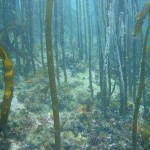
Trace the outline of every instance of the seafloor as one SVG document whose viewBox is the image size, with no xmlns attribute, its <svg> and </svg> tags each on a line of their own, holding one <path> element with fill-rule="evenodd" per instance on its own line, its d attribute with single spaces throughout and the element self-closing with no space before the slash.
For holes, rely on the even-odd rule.
<svg viewBox="0 0 150 150">
<path fill-rule="evenodd" d="M 101 110 L 100 100 L 96 95 L 100 88 L 98 82 L 98 75 L 93 71 L 93 79 L 94 99 L 92 103 L 90 100 L 90 91 L 88 85 L 89 84 L 88 77 L 88 71 L 83 64 L 79 64 L 76 69 L 79 72 L 73 73 L 67 70 L 68 80 L 68 84 L 61 82 L 61 87 L 58 91 L 58 95 L 60 110 L 60 117 L 61 131 L 62 143 L 64 150 L 132 150 L 132 139 L 131 141 L 132 133 L 132 108 L 129 107 L 129 113 L 128 117 L 124 117 L 120 116 L 118 111 L 119 103 L 119 93 L 116 86 L 106 117 Z M 40 68 L 39 68 L 35 76 L 30 76 L 25 79 L 19 76 L 17 80 L 14 78 L 14 91 L 10 114 L 9 118 L 8 123 L 4 131 L 0 133 L 0 150 L 54 150 L 54 139 L 53 118 L 52 107 L 48 85 L 48 77 L 47 72 Z M 138 146 L 139 150 L 146 150 L 150 149 L 150 134 L 147 139 L 146 130 L 143 134 L 142 125 L 142 119 L 139 120 L 138 142 Z M 3 89 L 1 89 L 0 93 L 2 98 L 3 93 Z M 112 79 L 112 85 L 114 82 Z"/>
</svg>

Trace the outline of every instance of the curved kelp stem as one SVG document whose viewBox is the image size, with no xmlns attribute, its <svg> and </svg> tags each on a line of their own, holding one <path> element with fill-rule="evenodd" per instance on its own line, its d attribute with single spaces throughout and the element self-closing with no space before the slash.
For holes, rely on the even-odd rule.
<svg viewBox="0 0 150 150">
<path fill-rule="evenodd" d="M 53 0 L 47 0 L 46 13 L 46 20 L 45 25 L 46 23 L 46 41 L 47 57 L 47 61 L 49 77 L 49 81 L 51 96 L 53 109 L 54 119 L 55 138 L 55 140 L 56 150 L 60 150 L 61 148 L 60 130 L 60 126 L 59 115 L 58 103 L 56 87 L 55 76 L 54 65 L 53 56 L 52 43 L 52 39 L 51 35 L 52 31 L 51 29 L 52 23 L 52 12 Z"/>
<path fill-rule="evenodd" d="M 142 51 L 142 56 L 141 67 L 140 76 L 140 80 L 138 88 L 137 97 L 136 95 L 135 105 L 133 117 L 133 127 L 132 136 L 133 150 L 137 150 L 137 123 L 139 111 L 141 101 L 142 95 L 144 89 L 145 83 L 145 75 L 146 61 L 147 49 L 148 39 L 150 24 L 150 17 L 149 20 L 148 26 L 146 32 L 145 38 L 144 41 L 144 45 Z"/>
<path fill-rule="evenodd" d="M 4 67 L 5 71 L 4 75 L 5 87 L 5 91 L 3 96 L 2 107 L 1 105 L 0 120 L 0 129 L 2 129 L 6 123 L 7 122 L 10 109 L 11 102 L 13 93 L 13 71 L 12 64 L 10 60 L 2 47 L 0 47 L 0 56 L 3 62 Z"/>
<path fill-rule="evenodd" d="M 138 13 L 138 15 L 137 22 L 136 22 L 134 30 L 135 30 L 134 33 L 136 35 L 138 35 L 141 30 L 142 26 L 144 22 L 144 20 L 148 14 L 150 10 L 150 0 L 146 0 L 144 5 L 141 11 L 141 12 Z"/>
</svg>

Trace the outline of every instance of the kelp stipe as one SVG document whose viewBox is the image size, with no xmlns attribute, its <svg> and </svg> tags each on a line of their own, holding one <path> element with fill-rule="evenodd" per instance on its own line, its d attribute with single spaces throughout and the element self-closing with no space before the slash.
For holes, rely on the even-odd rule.
<svg viewBox="0 0 150 150">
<path fill-rule="evenodd" d="M 147 0 L 144 5 L 140 13 L 139 13 L 137 21 L 134 28 L 134 34 L 136 35 L 140 33 L 142 26 L 144 22 L 144 20 L 148 14 L 150 10 L 150 0 Z"/>
<path fill-rule="evenodd" d="M 150 15 L 149 17 L 149 21 L 145 36 L 144 43 L 142 51 L 142 57 L 141 66 L 140 77 L 140 81 L 138 86 L 138 90 L 135 102 L 135 105 L 133 117 L 133 127 L 132 136 L 133 150 L 137 150 L 137 123 L 139 114 L 139 110 L 141 101 L 142 95 L 144 88 L 145 84 L 145 80 L 146 64 L 146 59 L 147 51 L 148 39 L 150 24 Z"/>
<path fill-rule="evenodd" d="M 49 83 L 51 95 L 52 103 L 54 117 L 54 121 L 55 137 L 55 142 L 56 150 L 60 150 L 62 149 L 61 146 L 60 129 L 59 112 L 58 103 L 57 94 L 55 78 L 54 63 L 53 58 L 52 41 L 52 37 L 51 32 L 52 32 L 51 28 L 52 24 L 52 12 L 53 0 L 47 0 L 46 9 L 46 23 L 45 21 L 46 29 L 45 33 L 46 35 L 46 42 L 47 58 L 48 71 L 49 79 Z"/>
<path fill-rule="evenodd" d="M 5 91 L 3 96 L 2 107 L 1 105 L 0 120 L 0 129 L 2 129 L 7 122 L 10 109 L 11 102 L 13 93 L 13 69 L 12 64 L 10 60 L 2 47 L 0 47 L 0 58 L 2 59 L 5 71 L 4 76 L 5 87 Z"/>
</svg>

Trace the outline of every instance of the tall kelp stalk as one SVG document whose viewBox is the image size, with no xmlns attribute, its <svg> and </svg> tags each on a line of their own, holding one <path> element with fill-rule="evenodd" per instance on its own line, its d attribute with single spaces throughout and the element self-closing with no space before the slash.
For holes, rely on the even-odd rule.
<svg viewBox="0 0 150 150">
<path fill-rule="evenodd" d="M 82 28 L 82 14 L 81 3 L 84 3 L 80 0 L 79 1 L 79 36 L 80 40 L 79 38 L 80 43 L 79 52 L 79 56 L 80 60 L 83 60 L 83 41 Z"/>
<path fill-rule="evenodd" d="M 103 68 L 102 70 L 103 66 L 103 60 L 102 45 L 102 38 L 101 40 L 102 34 L 100 29 L 101 25 L 100 27 L 100 22 L 101 22 L 99 18 L 100 18 L 100 14 L 102 14 L 101 5 L 100 7 L 100 2 L 98 2 L 94 0 L 93 0 L 95 13 L 96 21 L 97 36 L 98 46 L 97 44 L 98 49 L 98 53 L 99 67 L 99 80 L 100 90 L 102 93 L 102 86 L 103 88 L 102 84 L 103 74 Z"/>
<path fill-rule="evenodd" d="M 83 6 L 83 22 L 84 26 L 83 24 L 84 28 L 84 51 L 86 64 L 88 61 L 88 57 L 87 44 L 87 23 L 86 14 L 86 10 L 85 6 L 86 8 L 85 1 L 87 0 L 83 0 L 82 2 Z"/>
<path fill-rule="evenodd" d="M 145 36 L 144 43 L 142 51 L 142 59 L 141 63 L 140 78 L 137 94 L 135 102 L 135 105 L 133 117 L 133 123 L 132 138 L 133 150 L 137 150 L 137 123 L 138 119 L 139 111 L 142 95 L 145 85 L 145 81 L 146 65 L 146 60 L 148 43 L 148 39 L 150 24 L 150 18 L 149 16 L 149 21 Z"/>
<path fill-rule="evenodd" d="M 72 51 L 73 56 L 74 54 L 73 47 L 72 48 L 73 36 L 73 23 L 72 14 L 73 16 L 72 7 L 72 1 L 68 0 L 69 9 L 68 7 L 69 11 L 67 12 L 69 12 L 68 16 L 69 14 L 70 25 L 69 23 L 70 29 L 70 36 L 69 34 L 70 38 L 69 40 L 70 44 L 70 47 Z M 75 57 L 73 57 L 73 58 L 74 58 Z"/>
<path fill-rule="evenodd" d="M 34 41 L 33 26 L 33 1 L 32 0 L 28 0 L 28 6 L 27 4 L 28 12 L 27 10 L 28 24 L 28 40 L 29 44 L 28 42 L 29 46 L 29 49 L 28 50 L 30 55 L 29 55 L 31 59 L 32 64 L 32 68 L 35 75 L 36 71 L 36 70 L 34 58 L 34 53 L 33 55 L 34 51 L 33 53 L 34 47 Z"/>
<path fill-rule="evenodd" d="M 41 56 L 42 65 L 44 68 L 44 57 L 43 44 L 43 19 L 44 21 L 42 14 L 43 16 L 42 10 L 43 12 L 43 7 L 42 2 L 43 1 L 39 0 L 39 18 L 40 32 L 40 42 Z"/>
<path fill-rule="evenodd" d="M 102 52 L 103 54 L 102 53 L 103 59 L 102 57 L 103 62 L 102 71 L 103 69 L 102 82 L 101 90 L 102 96 L 102 108 L 105 116 L 107 116 L 107 111 L 109 99 L 108 92 L 108 84 L 109 82 L 108 77 L 111 77 L 109 76 L 108 75 L 108 62 L 110 50 L 111 36 L 110 28 L 111 26 L 111 20 L 110 16 L 111 8 L 112 3 L 110 2 L 105 1 L 105 6 L 106 6 L 104 10 L 105 12 L 105 18 L 104 22 L 105 26 L 105 38 L 104 51 Z"/>
<path fill-rule="evenodd" d="M 137 99 L 136 98 L 137 89 L 136 86 L 136 81 L 137 67 L 136 68 L 137 60 L 137 55 L 136 44 L 136 40 L 134 37 L 133 42 L 133 59 L 134 57 L 133 62 L 133 71 L 132 75 L 133 83 L 133 100 Z M 132 86 L 131 85 L 131 87 L 132 87 Z"/>
<path fill-rule="evenodd" d="M 90 20 L 89 5 L 89 0 L 86 0 L 86 10 L 87 16 L 88 30 L 88 46 L 89 60 L 89 84 L 91 96 L 91 100 L 93 100 L 93 90 L 92 81 L 92 77 L 91 66 L 92 68 L 91 63 L 91 29 Z"/>
<path fill-rule="evenodd" d="M 0 130 L 2 130 L 7 122 L 9 113 L 10 111 L 10 107 L 13 94 L 13 73 L 12 64 L 10 60 L 2 47 L 0 47 L 0 58 L 2 59 L 5 71 L 4 75 L 5 87 L 5 91 L 3 96 L 2 107 L 1 105 L 0 120 Z"/>
<path fill-rule="evenodd" d="M 134 19 L 133 16 L 134 16 L 132 12 L 132 8 L 131 6 L 131 11 L 128 11 L 128 9 L 131 5 L 131 3 L 129 0 L 127 3 L 126 1 L 125 13 L 126 21 L 125 25 L 126 23 L 126 58 L 125 56 L 126 64 L 126 81 L 125 85 L 127 82 L 127 92 L 126 92 L 128 97 L 131 97 L 132 95 L 132 72 L 131 68 L 132 68 L 130 61 L 129 61 L 131 57 L 130 50 L 131 52 L 132 47 L 133 43 L 132 45 L 133 39 L 132 32 L 130 32 L 130 25 L 133 29 L 133 20 L 131 20 L 131 18 Z M 126 99 L 129 100 L 129 99 L 130 98 Z"/>
<path fill-rule="evenodd" d="M 132 76 L 133 72 L 132 71 L 132 66 L 130 61 L 131 57 L 132 57 L 130 53 L 133 47 L 133 39 L 132 32 L 130 32 L 130 25 L 133 29 L 133 24 L 134 18 L 133 18 L 134 16 L 131 8 L 131 11 L 128 11 L 128 9 L 131 5 L 131 3 L 129 0 L 127 3 L 126 1 L 125 7 L 126 5 L 125 10 L 125 16 L 126 24 L 125 22 L 126 28 L 126 36 L 125 40 L 126 42 L 125 47 L 126 51 L 125 49 L 126 55 L 124 52 L 125 56 L 125 59 L 124 57 L 126 67 L 125 67 L 126 69 L 125 74 L 126 74 L 124 78 L 125 78 L 125 97 L 132 97 L 132 80 L 133 82 Z M 124 104 L 126 105 L 128 99 L 129 102 L 129 98 L 124 98 L 126 99 L 126 103 Z M 128 112 L 126 112 L 127 108 L 126 109 L 127 105 L 126 107 L 125 105 L 125 114 Z M 131 19 L 132 17 L 132 21 Z"/>
<path fill-rule="evenodd" d="M 140 13 L 136 16 L 138 17 L 137 20 L 135 27 L 135 31 L 134 34 L 137 35 L 140 31 L 143 24 L 144 20 L 146 17 L 150 9 L 150 0 L 146 0 L 146 1 L 141 11 L 142 12 L 138 12 Z"/>
<path fill-rule="evenodd" d="M 59 112 L 58 104 L 57 93 L 56 87 L 55 76 L 54 63 L 53 58 L 52 41 L 52 34 L 51 36 L 52 30 L 52 14 L 53 0 L 47 0 L 46 11 L 46 23 L 45 21 L 46 27 L 46 41 L 47 57 L 47 61 L 49 77 L 49 81 L 51 96 L 53 109 L 54 119 L 55 138 L 55 140 L 56 150 L 61 150 L 61 146 L 60 129 Z"/>
<path fill-rule="evenodd" d="M 55 55 L 56 59 L 56 76 L 59 89 L 60 87 L 60 80 L 59 73 L 60 75 L 59 64 L 59 56 L 58 41 L 58 1 L 56 0 L 54 2 L 54 17 L 55 15 L 54 22 L 55 26 L 54 35 L 54 41 L 55 53 L 56 57 Z"/>
<path fill-rule="evenodd" d="M 124 70 L 125 62 L 124 53 L 125 49 L 124 45 L 125 41 L 124 37 L 125 33 L 125 28 L 124 19 L 125 15 L 124 12 L 120 12 L 119 23 L 119 29 L 120 29 L 119 33 L 119 37 L 118 41 L 119 49 L 118 48 L 119 52 L 120 70 L 119 69 L 120 73 L 120 114 L 123 115 L 125 111 L 125 100 L 126 102 L 125 95 L 125 78 L 124 80 L 125 72 L 125 68 Z"/>
<path fill-rule="evenodd" d="M 79 13 L 79 0 L 76 0 L 76 17 L 77 21 L 76 19 L 77 23 L 77 44 L 79 45 L 77 45 L 79 53 L 79 59 L 80 57 L 80 47 L 81 49 L 80 44 L 81 46 L 80 41 L 81 43 L 80 38 L 80 31 L 79 18 L 80 18 Z"/>
<path fill-rule="evenodd" d="M 108 4 L 106 0 L 105 4 L 106 8 L 105 6 L 105 23 L 104 21 L 105 27 L 105 40 L 104 44 L 105 42 L 103 49 L 104 47 L 103 53 L 102 51 L 103 55 L 102 53 L 103 59 L 102 57 L 103 62 L 102 71 L 103 69 L 102 82 L 101 90 L 102 96 L 102 102 L 101 100 L 102 105 L 102 109 L 104 113 L 105 116 L 107 116 L 107 93 L 108 95 L 107 90 L 107 86 L 108 88 L 107 84 L 108 66 L 108 57 L 110 42 L 110 34 L 109 30 L 110 32 L 109 19 L 109 2 Z"/>
<path fill-rule="evenodd" d="M 17 32 L 17 28 L 13 30 L 14 38 L 14 42 L 13 40 L 14 45 L 14 49 L 12 48 L 11 50 L 15 51 L 16 67 L 15 65 L 16 69 L 16 70 L 20 70 L 21 66 L 21 60 L 19 54 L 16 52 L 19 48 L 18 39 L 17 41 L 18 37 Z M 17 3 L 18 2 L 14 2 L 13 10 L 15 11 L 18 9 L 16 7 Z M 14 14 L 14 21 L 17 22 L 17 18 Z M 17 75 L 19 75 L 18 73 Z M 22 36 L 21 37 L 22 39 Z M 13 47 L 13 44 L 12 45 Z"/>
<path fill-rule="evenodd" d="M 114 87 L 115 89 L 115 83 L 112 90 L 112 87 L 111 89 L 112 83 L 111 84 L 112 73 L 111 75 L 112 67 L 111 61 L 112 55 L 111 49 L 112 45 L 112 40 L 111 40 L 113 36 L 113 32 L 114 33 L 112 29 L 110 28 L 115 28 L 114 23 L 115 17 L 114 13 L 114 9 L 115 5 L 114 6 L 115 1 L 113 0 L 110 3 L 109 0 L 106 2 L 108 3 L 107 6 L 107 10 L 106 8 L 107 14 L 107 23 L 105 20 L 106 28 L 107 26 L 106 31 L 107 34 L 106 35 L 110 37 L 108 39 L 105 35 L 105 43 L 106 41 L 105 49 L 106 53 L 105 51 L 106 54 L 104 54 L 108 57 L 105 57 L 109 60 L 105 61 L 107 60 L 104 61 L 107 62 L 107 71 L 106 69 L 107 75 L 107 80 L 108 86 L 107 84 L 108 88 L 106 89 L 107 91 L 107 96 L 106 94 L 107 98 L 106 96 L 107 100 L 107 105 L 109 105 L 111 100 L 111 96 L 113 92 Z M 104 75 L 102 76 L 105 76 L 105 72 Z"/>
<path fill-rule="evenodd" d="M 67 79 L 66 64 L 66 56 L 65 52 L 64 39 L 64 1 L 60 0 L 60 12 L 61 26 L 60 24 L 61 32 L 60 30 L 61 34 L 60 32 L 61 40 L 60 38 L 61 42 L 62 56 L 62 57 L 63 63 L 62 61 L 63 65 L 63 70 L 64 78 L 64 82 L 67 83 Z"/>
<path fill-rule="evenodd" d="M 127 76 L 132 77 L 129 81 L 129 92 L 131 97 L 133 97 L 133 101 L 134 100 L 136 99 L 137 87 L 136 89 L 137 78 L 136 80 L 137 72 L 137 47 L 136 49 L 137 43 L 137 39 L 133 37 L 132 38 L 132 43 L 133 55 L 132 53 L 133 57 L 132 55 L 133 59 L 133 72 L 130 74 L 132 74 L 131 76 L 129 75 Z M 132 26 L 134 26 L 136 20 L 135 15 L 136 14 L 138 10 L 137 11 L 138 7 L 137 9 L 138 5 L 137 7 L 138 3 L 137 0 L 136 1 L 136 5 L 132 5 L 132 17 L 133 15 L 132 20 Z M 131 72 L 131 67 L 130 69 L 131 65 L 129 60 L 128 71 L 129 69 L 128 74 L 129 72 L 130 70 Z M 132 90 L 132 85 L 133 87 L 133 93 Z M 130 92 L 132 92 L 132 96 L 131 93 Z"/>
<path fill-rule="evenodd" d="M 122 25 L 119 25 L 119 21 L 120 21 L 120 24 L 121 24 L 122 18 L 121 14 L 122 15 L 121 13 L 120 16 L 119 20 L 114 21 L 116 22 L 113 23 L 115 24 L 113 30 L 114 28 L 113 34 L 114 38 L 113 40 L 115 51 L 116 59 L 118 68 L 117 72 L 118 70 L 119 76 L 119 81 L 120 85 L 119 83 L 120 89 L 120 107 L 119 111 L 121 116 L 123 114 L 124 104 L 124 82 L 123 73 L 124 73 L 123 71 L 121 55 L 122 53 L 120 49 L 121 45 L 120 42 L 121 44 L 120 39 L 121 39 L 120 35 L 121 31 L 117 29 L 121 29 L 120 28 L 121 26 Z M 119 28 L 117 27 L 119 26 L 119 27 Z"/>
<path fill-rule="evenodd" d="M 123 99 L 124 85 L 123 74 L 121 62 L 120 58 L 119 49 L 117 41 L 117 36 L 115 37 L 116 41 L 116 52 L 117 58 L 119 69 L 119 74 L 120 88 L 120 110 L 119 111 L 121 115 L 123 114 L 123 110 L 124 106 Z"/>
<path fill-rule="evenodd" d="M 123 64 L 124 76 L 124 91 L 125 89 L 124 94 L 124 101 L 125 99 L 124 104 L 124 115 L 128 114 L 127 113 L 127 105 L 128 101 L 127 96 L 128 92 L 127 94 L 128 89 L 127 82 L 127 55 L 128 43 L 128 39 L 127 41 L 129 32 L 128 29 L 128 2 L 126 1 L 124 1 L 124 8 L 123 12 L 124 14 L 122 26 L 123 30 L 124 31 L 122 36 L 123 36 L 122 40 L 123 54 L 123 58 L 124 64 L 123 62 L 124 66 Z"/>
<path fill-rule="evenodd" d="M 70 29 L 70 31 L 69 29 L 70 33 L 70 38 L 69 43 L 70 41 L 70 47 L 72 54 L 72 65 L 70 66 L 72 71 L 72 76 L 74 74 L 73 70 L 75 63 L 75 51 L 73 45 L 73 31 L 74 33 L 73 26 L 73 13 L 74 15 L 72 8 L 72 1 L 68 0 L 69 8 L 68 7 L 69 11 L 69 16 L 70 20 L 69 18 L 70 24 L 69 23 Z"/>
<path fill-rule="evenodd" d="M 118 9 L 119 8 L 117 13 L 119 14 L 119 19 L 116 19 L 115 24 L 116 32 L 115 30 L 115 35 L 116 55 L 118 67 L 119 76 L 119 80 L 120 84 L 119 83 L 120 89 L 120 106 L 119 111 L 120 115 L 124 115 L 125 114 L 126 98 L 125 98 L 127 91 L 127 82 L 125 81 L 126 77 L 126 66 L 125 68 L 126 62 L 125 63 L 126 59 L 125 60 L 126 55 L 125 42 L 126 42 L 125 37 L 126 32 L 125 21 L 125 1 L 119 1 L 117 5 Z M 117 15 L 116 17 L 118 17 Z"/>
</svg>

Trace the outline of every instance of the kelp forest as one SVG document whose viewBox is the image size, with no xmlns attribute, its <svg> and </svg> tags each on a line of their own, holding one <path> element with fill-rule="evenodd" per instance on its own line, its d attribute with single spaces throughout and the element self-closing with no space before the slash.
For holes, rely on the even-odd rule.
<svg viewBox="0 0 150 150">
<path fill-rule="evenodd" d="M 149 32 L 150 24 L 150 0 L 0 0 L 0 98 L 0 150 L 150 150 L 150 145 L 150 60 Z"/>
</svg>

